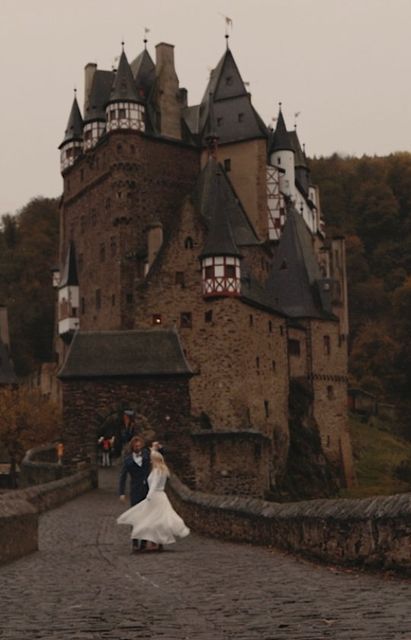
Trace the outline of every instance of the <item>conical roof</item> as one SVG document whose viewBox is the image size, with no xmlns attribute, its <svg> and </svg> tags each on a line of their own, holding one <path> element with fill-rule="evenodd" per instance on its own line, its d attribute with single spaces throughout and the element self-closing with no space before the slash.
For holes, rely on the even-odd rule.
<svg viewBox="0 0 411 640">
<path fill-rule="evenodd" d="M 282 112 L 280 108 L 277 121 L 277 125 L 273 135 L 270 147 L 270 153 L 275 151 L 288 150 L 294 151 L 294 149 L 291 138 L 287 130 Z"/>
<path fill-rule="evenodd" d="M 238 247 L 248 245 L 259 245 L 260 241 L 257 236 L 222 166 L 211 156 L 200 174 L 194 193 L 193 197 L 196 207 L 208 228 L 211 229 L 212 223 L 216 210 L 223 211 L 225 217 L 227 217 L 235 245 Z"/>
<path fill-rule="evenodd" d="M 134 78 L 138 96 L 142 100 L 146 100 L 151 91 L 155 81 L 155 65 L 150 55 L 145 48 L 130 64 L 131 71 Z"/>
<path fill-rule="evenodd" d="M 235 242 L 229 218 L 229 212 L 230 204 L 227 189 L 224 188 L 223 179 L 221 172 L 217 171 L 215 177 L 213 188 L 210 195 L 210 208 L 211 216 L 207 238 L 200 257 L 215 256 L 233 256 L 240 257 L 240 252 Z"/>
<path fill-rule="evenodd" d="M 308 167 L 306 159 L 302 149 L 300 143 L 297 132 L 296 130 L 288 132 L 295 154 L 295 168 L 302 168 L 307 169 Z"/>
<path fill-rule="evenodd" d="M 75 95 L 72 105 L 67 125 L 65 132 L 64 138 L 59 148 L 65 144 L 74 140 L 82 141 L 83 131 L 83 121 L 80 110 L 78 104 L 76 96 Z"/>
<path fill-rule="evenodd" d="M 124 49 L 121 54 L 117 71 L 115 75 L 113 85 L 110 93 L 109 102 L 125 101 L 138 102 L 141 100 L 138 94 L 132 71 L 128 62 Z"/>
<path fill-rule="evenodd" d="M 78 286 L 79 283 L 78 278 L 76 261 L 76 257 L 75 246 L 73 242 L 70 242 L 67 253 L 66 261 L 63 270 L 62 275 L 59 286 L 60 289 L 64 287 L 71 286 Z"/>
<path fill-rule="evenodd" d="M 267 284 L 267 288 L 273 301 L 291 317 L 323 317 L 331 314 L 331 309 L 326 303 L 325 297 L 320 294 L 320 286 L 323 280 L 315 256 L 312 237 L 301 215 L 291 206 L 288 211 L 285 226 L 277 248 L 272 267 Z"/>
</svg>

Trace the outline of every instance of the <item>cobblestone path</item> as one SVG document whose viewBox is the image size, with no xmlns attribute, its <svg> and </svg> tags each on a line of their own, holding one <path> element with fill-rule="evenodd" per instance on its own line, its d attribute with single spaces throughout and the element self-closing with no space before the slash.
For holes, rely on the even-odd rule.
<svg viewBox="0 0 411 640">
<path fill-rule="evenodd" d="M 116 496 L 117 469 L 109 469 L 101 474 L 99 490 L 84 495 L 40 517 L 40 551 L 0 569 L 0 640 L 7 640 L 235 640 L 319 640 L 326 639 L 411 640 L 411 581 L 383 576 L 362 574 L 316 565 L 273 550 L 212 540 L 192 535 L 160 554 L 130 556 L 129 529 L 115 525 L 115 518 L 123 509 Z"/>
</svg>

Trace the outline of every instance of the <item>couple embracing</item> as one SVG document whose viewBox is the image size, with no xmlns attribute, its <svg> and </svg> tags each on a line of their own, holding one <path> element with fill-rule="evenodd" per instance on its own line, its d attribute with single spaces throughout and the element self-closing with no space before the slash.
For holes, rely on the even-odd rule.
<svg viewBox="0 0 411 640">
<path fill-rule="evenodd" d="M 132 552 L 161 550 L 163 545 L 174 543 L 177 537 L 186 537 L 190 532 L 181 518 L 173 509 L 164 490 L 169 473 L 168 468 L 164 461 L 160 445 L 155 441 L 149 450 L 146 446 L 143 437 L 138 435 L 132 438 L 130 442 L 130 454 L 125 457 L 120 475 L 119 488 L 120 500 L 125 501 L 125 491 L 127 476 L 130 476 L 130 500 L 131 508 L 124 512 L 117 520 L 118 524 L 132 525 Z"/>
</svg>

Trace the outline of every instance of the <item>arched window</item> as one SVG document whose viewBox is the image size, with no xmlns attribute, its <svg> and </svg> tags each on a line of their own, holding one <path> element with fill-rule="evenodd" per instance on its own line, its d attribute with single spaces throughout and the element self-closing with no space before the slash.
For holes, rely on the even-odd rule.
<svg viewBox="0 0 411 640">
<path fill-rule="evenodd" d="M 193 240 L 189 235 L 185 240 L 184 245 L 186 250 L 187 249 L 193 249 Z"/>
</svg>

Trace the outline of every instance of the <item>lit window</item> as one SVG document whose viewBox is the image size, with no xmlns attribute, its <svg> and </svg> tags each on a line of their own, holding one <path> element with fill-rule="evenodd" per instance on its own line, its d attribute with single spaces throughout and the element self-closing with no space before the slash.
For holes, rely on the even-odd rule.
<svg viewBox="0 0 411 640">
<path fill-rule="evenodd" d="M 162 323 L 162 319 L 161 314 L 153 314 L 152 319 L 152 324 L 155 325 L 161 325 Z"/>
</svg>

